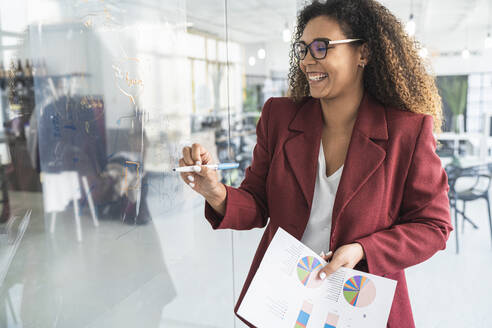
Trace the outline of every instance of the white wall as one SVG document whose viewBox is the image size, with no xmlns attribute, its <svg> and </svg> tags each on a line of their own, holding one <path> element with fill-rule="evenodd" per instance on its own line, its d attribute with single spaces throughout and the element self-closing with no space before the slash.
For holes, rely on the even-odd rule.
<svg viewBox="0 0 492 328">
<path fill-rule="evenodd" d="M 432 60 L 432 64 L 434 71 L 436 75 L 465 75 L 471 73 L 492 72 L 492 49 L 483 49 L 480 55 L 471 55 L 467 60 L 460 56 L 450 57 L 438 57 Z"/>
</svg>

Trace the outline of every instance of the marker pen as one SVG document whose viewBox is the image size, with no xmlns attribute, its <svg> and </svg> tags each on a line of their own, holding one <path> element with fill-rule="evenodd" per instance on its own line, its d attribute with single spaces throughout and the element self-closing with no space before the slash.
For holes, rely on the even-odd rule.
<svg viewBox="0 0 492 328">
<path fill-rule="evenodd" d="M 239 167 L 239 163 L 221 163 L 219 164 L 213 164 L 201 165 L 203 166 L 213 170 L 219 170 L 234 169 Z M 195 165 L 193 166 L 185 166 L 174 168 L 173 167 L 173 171 L 178 172 L 198 172 L 202 169 L 200 165 Z"/>
</svg>

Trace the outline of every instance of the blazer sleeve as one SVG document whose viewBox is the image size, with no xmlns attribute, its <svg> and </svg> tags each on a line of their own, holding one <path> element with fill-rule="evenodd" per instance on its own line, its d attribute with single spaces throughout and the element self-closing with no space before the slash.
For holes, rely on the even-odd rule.
<svg viewBox="0 0 492 328">
<path fill-rule="evenodd" d="M 371 234 L 354 241 L 361 244 L 365 253 L 368 272 L 382 276 L 402 270 L 407 267 L 423 262 L 439 250 L 445 249 L 448 237 L 453 228 L 451 222 L 448 195 L 449 187 L 447 177 L 440 160 L 435 151 L 436 143 L 432 132 L 433 126 L 433 118 L 429 115 L 425 115 L 422 121 L 420 132 L 416 142 L 412 159 L 404 187 L 403 196 L 397 221 L 392 227 Z"/>
<path fill-rule="evenodd" d="M 209 203 L 205 201 L 205 217 L 210 223 L 213 229 L 223 229 L 248 230 L 256 227 L 259 228 L 265 227 L 269 216 L 267 204 L 266 185 L 266 179 L 268 174 L 270 162 L 270 151 L 268 145 L 268 126 L 270 111 L 273 98 L 269 98 L 264 105 L 256 128 L 257 142 L 254 149 L 252 162 L 245 172 L 245 177 L 240 186 L 236 188 L 226 185 L 226 210 L 224 218 L 212 208 Z"/>
</svg>

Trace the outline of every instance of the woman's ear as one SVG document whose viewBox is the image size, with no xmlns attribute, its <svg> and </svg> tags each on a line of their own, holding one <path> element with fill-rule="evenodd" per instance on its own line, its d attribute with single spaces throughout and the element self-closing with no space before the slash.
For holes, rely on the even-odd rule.
<svg viewBox="0 0 492 328">
<path fill-rule="evenodd" d="M 363 62 L 365 66 L 366 65 L 369 63 L 370 59 L 370 50 L 367 43 L 365 42 L 360 46 L 359 50 L 360 52 L 360 59 L 359 59 L 362 64 Z"/>
</svg>

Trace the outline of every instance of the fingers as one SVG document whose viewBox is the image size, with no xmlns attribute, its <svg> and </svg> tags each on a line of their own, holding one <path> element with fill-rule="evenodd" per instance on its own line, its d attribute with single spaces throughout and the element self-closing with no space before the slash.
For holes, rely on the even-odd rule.
<svg viewBox="0 0 492 328">
<path fill-rule="evenodd" d="M 201 166 L 195 171 L 197 175 L 204 177 L 206 177 L 209 173 L 212 170 L 205 166 Z"/>
<path fill-rule="evenodd" d="M 325 261 L 327 261 L 332 258 L 333 254 L 332 250 L 331 252 L 330 250 L 329 252 L 325 254 L 323 250 L 320 255 Z"/>
<path fill-rule="evenodd" d="M 191 186 L 190 187 L 194 188 L 195 186 L 195 178 L 192 173 L 185 172 L 181 172 L 180 175 L 184 182 Z M 183 158 L 182 157 L 179 161 L 179 166 L 186 166 L 186 164 Z"/>
<path fill-rule="evenodd" d="M 191 148 L 191 152 L 192 158 L 194 162 L 196 165 L 207 164 L 211 161 L 211 156 L 210 154 L 204 147 L 197 143 L 194 143 Z"/>
<path fill-rule="evenodd" d="M 196 165 L 201 165 L 202 163 L 201 153 L 203 152 L 205 154 L 206 152 L 200 144 L 194 143 L 191 148 L 191 155 L 192 159 Z"/>
<path fill-rule="evenodd" d="M 324 267 L 320 270 L 318 274 L 318 278 L 322 280 L 324 279 L 336 271 L 342 266 L 345 264 L 343 260 L 342 261 L 340 256 L 336 256 L 338 257 L 333 257 L 333 259 Z"/>
<path fill-rule="evenodd" d="M 212 158 L 209 152 L 199 144 L 195 143 L 190 147 L 187 146 L 182 148 L 183 159 L 186 166 L 197 166 L 204 165 L 210 163 Z M 195 172 L 200 173 L 201 176 L 206 176 L 208 172 L 204 167 L 199 167 L 201 168 L 196 168 Z"/>
<path fill-rule="evenodd" d="M 187 180 L 188 185 L 192 188 L 195 188 L 196 184 L 194 176 L 191 174 L 190 174 L 185 178 L 187 178 L 188 182 Z"/>
<path fill-rule="evenodd" d="M 179 166 L 194 166 L 194 172 L 182 172 L 180 173 L 182 180 L 196 191 L 203 194 L 205 192 L 212 190 L 214 186 L 218 176 L 214 169 L 207 168 L 205 165 L 210 163 L 212 159 L 211 154 L 203 147 L 199 143 L 195 143 L 190 146 L 183 147 L 182 152 L 183 156 L 179 161 Z M 199 186 L 196 189 L 195 186 Z"/>
<path fill-rule="evenodd" d="M 186 167 L 187 166 L 195 165 L 195 161 L 193 161 L 192 156 L 192 151 L 191 147 L 183 147 L 182 153 L 183 155 L 183 159 Z"/>
</svg>

